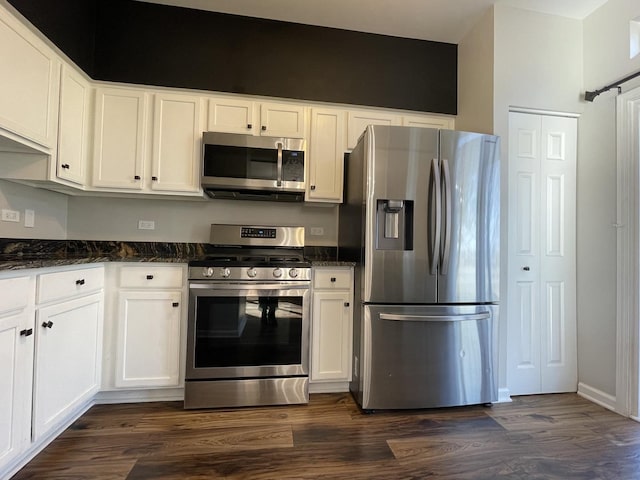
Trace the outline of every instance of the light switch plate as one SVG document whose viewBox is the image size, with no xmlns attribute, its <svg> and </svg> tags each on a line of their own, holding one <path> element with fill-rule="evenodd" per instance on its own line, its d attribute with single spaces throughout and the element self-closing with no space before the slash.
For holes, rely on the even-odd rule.
<svg viewBox="0 0 640 480">
<path fill-rule="evenodd" d="M 311 227 L 310 232 L 311 235 L 317 236 L 321 236 L 324 234 L 324 230 L 323 227 Z"/>
<path fill-rule="evenodd" d="M 2 221 L 13 222 L 19 222 L 20 220 L 20 212 L 15 210 L 6 209 L 2 209 L 1 213 L 2 215 Z"/>
<path fill-rule="evenodd" d="M 31 209 L 25 209 L 24 216 L 24 226 L 28 228 L 33 228 L 35 225 L 35 211 Z"/>
</svg>

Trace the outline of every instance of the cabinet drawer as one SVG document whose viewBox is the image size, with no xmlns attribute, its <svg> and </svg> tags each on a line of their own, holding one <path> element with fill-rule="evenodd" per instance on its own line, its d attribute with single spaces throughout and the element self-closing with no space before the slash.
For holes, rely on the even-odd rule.
<svg viewBox="0 0 640 480">
<path fill-rule="evenodd" d="M 29 293 L 29 277 L 21 277 L 17 278 L 13 278 L 0 280 L 0 291 L 2 294 L 0 297 L 0 314 L 10 311 L 21 309 L 27 306 Z"/>
<path fill-rule="evenodd" d="M 142 266 L 126 266 L 121 268 L 119 278 L 120 287 L 125 288 L 182 288 L 183 284 L 183 268 L 180 266 L 155 266 L 150 264 Z"/>
<path fill-rule="evenodd" d="M 338 270 L 334 269 L 314 269 L 313 286 L 314 289 L 348 289 L 352 288 L 352 278 L 350 269 L 342 269 Z"/>
<path fill-rule="evenodd" d="M 37 303 L 45 303 L 51 301 L 79 295 L 103 288 L 104 284 L 104 269 L 101 267 L 95 268 L 81 269 L 38 275 Z"/>
</svg>

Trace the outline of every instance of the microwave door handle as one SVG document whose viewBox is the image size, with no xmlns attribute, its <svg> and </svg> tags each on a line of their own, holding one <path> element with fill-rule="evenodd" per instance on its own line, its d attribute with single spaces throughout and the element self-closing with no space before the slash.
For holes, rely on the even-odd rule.
<svg viewBox="0 0 640 480">
<path fill-rule="evenodd" d="M 276 185 L 279 187 L 283 186 L 282 185 L 282 176 L 283 144 L 279 142 L 277 144 L 278 151 L 277 156 L 277 180 Z"/>
</svg>

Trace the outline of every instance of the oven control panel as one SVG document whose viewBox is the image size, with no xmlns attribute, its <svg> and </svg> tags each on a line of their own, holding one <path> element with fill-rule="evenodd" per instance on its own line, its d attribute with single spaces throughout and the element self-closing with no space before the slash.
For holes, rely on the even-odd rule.
<svg viewBox="0 0 640 480">
<path fill-rule="evenodd" d="M 266 267 L 232 267 L 207 266 L 203 267 L 189 267 L 189 280 L 208 280 L 237 281 L 251 282 L 254 281 L 311 281 L 311 269 L 308 267 L 280 267 L 276 266 Z"/>
<path fill-rule="evenodd" d="M 249 227 L 241 227 L 241 238 L 263 238 L 276 239 L 276 228 Z"/>
</svg>

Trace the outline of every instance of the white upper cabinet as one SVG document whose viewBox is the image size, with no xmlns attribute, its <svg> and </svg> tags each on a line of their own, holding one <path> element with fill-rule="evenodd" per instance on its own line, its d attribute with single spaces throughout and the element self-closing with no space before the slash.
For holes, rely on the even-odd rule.
<svg viewBox="0 0 640 480">
<path fill-rule="evenodd" d="M 353 149 L 356 145 L 358 140 L 368 125 L 401 125 L 401 116 L 397 114 L 377 111 L 373 110 L 366 110 L 354 111 L 348 111 L 348 140 L 347 149 Z"/>
<path fill-rule="evenodd" d="M 203 116 L 202 101 L 201 97 L 166 94 L 162 93 L 155 95 L 153 147 L 151 186 L 152 190 L 180 192 L 197 192 L 199 188 L 199 170 L 201 151 Z"/>
<path fill-rule="evenodd" d="M 256 123 L 256 103 L 252 101 L 238 99 L 216 98 L 209 98 L 208 114 L 207 131 L 213 131 L 227 133 L 252 134 L 258 134 L 259 127 Z"/>
<path fill-rule="evenodd" d="M 305 138 L 305 107 L 300 105 L 281 104 L 271 103 L 262 103 L 260 109 L 260 135 L 280 137 Z"/>
<path fill-rule="evenodd" d="M 17 140 L 25 139 L 50 149 L 55 147 L 57 135 L 57 122 L 60 62 L 52 52 L 22 25 L 0 8 L 0 128 L 17 135 Z"/>
<path fill-rule="evenodd" d="M 89 130 L 90 113 L 89 109 L 91 88 L 89 83 L 78 73 L 70 67 L 65 65 L 62 69 L 60 93 L 59 127 L 58 136 L 58 150 L 56 172 L 58 178 L 82 185 L 86 184 L 86 167 L 88 160 L 88 154 L 87 150 Z"/>
<path fill-rule="evenodd" d="M 262 103 L 249 100 L 221 98 L 209 98 L 207 130 L 219 132 L 297 138 L 305 138 L 306 115 L 306 108 L 302 105 L 279 103 Z"/>
<path fill-rule="evenodd" d="M 306 201 L 342 203 L 343 189 L 344 153 L 346 148 L 345 137 L 345 111 L 337 109 L 312 108 L 311 113 L 311 133 L 308 154 L 309 179 L 307 183 Z"/>
<path fill-rule="evenodd" d="M 96 92 L 96 104 L 93 171 L 93 186 L 133 190 L 139 190 L 143 189 L 144 162 L 146 133 L 147 109 L 147 95 L 144 91 L 122 89 L 98 88 Z"/>
<path fill-rule="evenodd" d="M 405 115 L 402 119 L 402 125 L 405 126 L 429 128 L 444 129 L 454 129 L 454 118 L 445 117 L 422 115 Z"/>
</svg>

